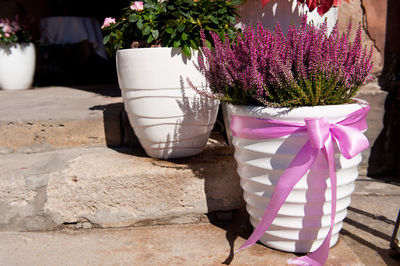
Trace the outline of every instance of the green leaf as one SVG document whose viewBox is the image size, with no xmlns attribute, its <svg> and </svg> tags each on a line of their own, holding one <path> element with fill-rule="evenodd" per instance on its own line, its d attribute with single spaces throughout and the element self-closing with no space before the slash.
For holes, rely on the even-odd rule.
<svg viewBox="0 0 400 266">
<path fill-rule="evenodd" d="M 148 25 L 146 25 L 142 31 L 142 34 L 145 36 L 149 34 L 150 34 L 151 30 L 150 26 Z"/>
<path fill-rule="evenodd" d="M 175 38 L 176 34 L 176 30 L 175 29 L 172 33 L 170 38 L 172 39 Z"/>
<path fill-rule="evenodd" d="M 159 31 L 157 30 L 151 30 L 152 35 L 154 39 L 157 39 L 159 36 Z"/>
<path fill-rule="evenodd" d="M 110 39 L 110 35 L 106 35 L 103 40 L 103 43 L 106 44 L 108 43 Z"/>
<path fill-rule="evenodd" d="M 198 49 L 198 44 L 192 39 L 190 39 L 190 43 L 192 48 L 197 49 Z"/>
<path fill-rule="evenodd" d="M 180 46 L 180 40 L 176 40 L 175 42 L 174 40 L 173 47 L 176 48 Z"/>
<path fill-rule="evenodd" d="M 131 14 L 129 17 L 129 22 L 134 22 L 138 21 L 139 17 L 135 14 Z"/>
<path fill-rule="evenodd" d="M 177 28 L 177 29 L 179 32 L 183 32 L 185 28 L 185 25 L 183 24 L 179 24 Z"/>
<path fill-rule="evenodd" d="M 188 39 L 188 35 L 186 33 L 182 33 L 181 38 L 182 40 L 186 41 Z"/>
<path fill-rule="evenodd" d="M 241 0 L 234 0 L 230 3 L 234 6 L 238 5 L 243 4 L 243 1 Z"/>
<path fill-rule="evenodd" d="M 174 30 L 170 27 L 168 27 L 168 29 L 167 27 L 165 31 L 169 34 L 171 34 L 173 31 Z"/>
<path fill-rule="evenodd" d="M 191 17 L 190 12 L 182 12 L 184 11 L 180 12 L 183 13 L 181 14 L 188 18 L 190 18 Z"/>
<path fill-rule="evenodd" d="M 211 42 L 207 41 L 209 40 L 205 40 L 207 48 L 210 48 L 211 50 L 212 46 Z"/>
<path fill-rule="evenodd" d="M 219 24 L 219 22 L 214 16 L 210 15 L 209 18 L 213 23 L 218 24 Z"/>
<path fill-rule="evenodd" d="M 147 43 L 151 43 L 154 39 L 152 35 L 149 35 L 148 40 L 147 38 Z"/>
<path fill-rule="evenodd" d="M 185 45 L 184 45 L 182 49 L 182 50 L 185 55 L 190 57 L 191 55 L 191 50 L 189 46 Z"/>
<path fill-rule="evenodd" d="M 218 13 L 222 14 L 227 12 L 227 10 L 225 7 L 220 9 L 219 8 Z"/>
<path fill-rule="evenodd" d="M 144 29 L 143 28 L 143 22 L 142 18 L 139 18 L 138 22 L 137 23 L 137 28 L 140 30 Z"/>
</svg>

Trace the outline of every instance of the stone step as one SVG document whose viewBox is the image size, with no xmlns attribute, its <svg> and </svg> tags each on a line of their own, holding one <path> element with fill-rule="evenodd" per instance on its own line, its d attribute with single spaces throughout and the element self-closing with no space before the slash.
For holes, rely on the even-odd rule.
<svg viewBox="0 0 400 266">
<path fill-rule="evenodd" d="M 0 91 L 0 144 L 0 153 L 10 153 L 15 152 L 28 153 L 52 150 L 59 148 L 83 146 L 124 146 L 124 134 L 132 134 L 128 122 L 124 123 L 122 98 L 118 87 L 98 87 L 92 88 L 86 87 L 82 89 L 78 89 L 63 87 L 56 87 L 36 88 L 32 90 L 14 91 Z M 124 132 L 123 124 L 128 125 L 125 130 L 131 132 Z M 125 136 L 125 142 L 133 140 Z"/>
<path fill-rule="evenodd" d="M 244 265 L 287 265 L 286 260 L 296 257 L 295 254 L 277 251 L 258 244 L 252 246 L 236 254 L 232 252 L 239 247 L 249 235 L 249 230 L 243 230 L 243 225 L 235 224 L 214 225 L 210 224 L 157 226 L 123 229 L 68 230 L 51 232 L 0 232 L 0 265 L 27 265 L 31 266 L 64 265 L 183 265 L 191 266 L 196 265 L 218 265 L 225 264 L 233 266 Z M 338 244 L 331 248 L 326 266 L 343 266 L 347 265 L 358 266 L 365 265 L 343 240 L 339 239 Z"/>
<path fill-rule="evenodd" d="M 59 148 L 101 146 L 106 147 L 141 146 L 138 141 L 130 126 L 124 108 L 119 88 L 114 85 L 110 86 L 105 85 L 101 86 L 83 87 L 79 89 L 63 87 L 36 88 L 32 90 L 16 91 L 0 91 L 0 149 L 0 153 L 30 153 L 55 150 Z M 366 175 L 370 153 L 375 141 L 382 130 L 384 109 L 383 107 L 386 96 L 386 92 L 381 91 L 377 85 L 372 83 L 364 86 L 357 97 L 368 101 L 372 107 L 367 119 L 369 128 L 366 134 L 370 142 L 370 148 L 363 152 L 363 159 L 360 165 L 360 174 Z"/>
<path fill-rule="evenodd" d="M 66 226 L 79 227 L 85 226 L 102 228 L 160 224 L 201 222 L 208 219 L 204 214 L 220 211 L 224 212 L 243 207 L 242 194 L 231 147 L 220 145 L 217 140 L 210 139 L 205 151 L 199 155 L 190 158 L 165 161 L 147 157 L 142 149 L 111 149 L 104 147 L 71 148 L 45 152 L 28 154 L 16 153 L 0 155 L 0 230 L 48 230 L 62 228 Z"/>
</svg>

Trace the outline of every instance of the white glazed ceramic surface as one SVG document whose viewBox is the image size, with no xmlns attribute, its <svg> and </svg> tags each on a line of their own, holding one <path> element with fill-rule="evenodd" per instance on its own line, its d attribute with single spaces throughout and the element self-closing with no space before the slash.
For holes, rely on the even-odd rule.
<svg viewBox="0 0 400 266">
<path fill-rule="evenodd" d="M 18 44 L 8 45 L 0 44 L 0 89 L 7 90 L 18 90 L 31 88 L 33 80 L 35 65 L 36 55 L 34 45 L 33 43 L 24 44 L 16 43 Z"/>
<path fill-rule="evenodd" d="M 118 78 L 126 110 L 132 127 L 146 153 L 151 157 L 165 159 L 191 156 L 202 152 L 205 146 L 216 119 L 219 105 L 218 101 L 199 96 L 193 89 L 188 86 L 186 79 L 188 78 L 197 86 L 205 86 L 205 80 L 194 64 L 197 60 L 197 53 L 189 59 L 180 53 L 180 49 L 166 48 L 139 48 L 121 50 L 117 51 L 117 62 Z"/>
<path fill-rule="evenodd" d="M 320 153 L 310 171 L 302 178 L 289 195 L 272 224 L 260 240 L 263 244 L 276 249 L 291 252 L 312 252 L 321 244 L 329 230 L 331 207 L 331 194 L 329 176 L 327 170 L 317 166 L 321 163 L 323 165 L 327 161 Z M 233 144 L 235 148 L 235 158 L 238 164 L 238 172 L 241 178 L 241 185 L 244 191 L 244 197 L 252 225 L 256 227 L 263 215 L 265 209 L 279 178 L 301 148 L 307 140 L 307 135 L 303 133 L 280 138 L 255 140 L 233 137 Z M 304 121 L 304 118 L 316 118 L 323 117 L 330 122 L 336 122 L 348 114 L 363 107 L 361 104 L 350 104 L 346 105 L 303 107 L 290 110 L 283 108 L 271 108 L 228 105 L 228 110 L 231 115 L 237 115 L 288 121 Z M 338 233 L 342 227 L 342 222 L 346 215 L 351 199 L 351 194 L 354 189 L 354 182 L 358 175 L 358 165 L 362 159 L 360 154 L 349 160 L 342 156 L 335 146 L 336 168 L 338 181 L 337 196 L 337 212 L 331 242 L 331 247 L 338 241 Z M 313 187 L 311 180 L 318 180 Z"/>
<path fill-rule="evenodd" d="M 297 0 L 275 1 L 271 1 L 263 8 L 260 0 L 247 0 L 240 8 L 239 12 L 240 16 L 238 26 L 242 27 L 243 25 L 254 24 L 261 22 L 263 26 L 270 29 L 274 29 L 277 21 L 278 21 L 283 32 L 287 32 L 288 27 L 293 24 L 298 25 L 301 21 L 303 14 L 307 13 L 307 21 L 316 25 L 321 25 L 326 19 L 329 33 L 332 30 L 337 21 L 338 14 L 338 10 L 334 7 L 321 17 L 318 13 L 316 9 L 311 12 L 310 13 L 306 5 L 298 5 Z"/>
</svg>

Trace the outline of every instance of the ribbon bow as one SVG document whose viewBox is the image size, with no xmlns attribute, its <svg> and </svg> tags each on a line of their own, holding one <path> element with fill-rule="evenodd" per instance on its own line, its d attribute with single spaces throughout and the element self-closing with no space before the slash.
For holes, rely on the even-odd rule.
<svg viewBox="0 0 400 266">
<path fill-rule="evenodd" d="M 272 223 L 282 205 L 293 188 L 312 166 L 319 152 L 322 152 L 327 161 L 331 186 L 331 223 L 329 232 L 320 247 L 309 255 L 289 260 L 290 264 L 319 266 L 324 265 L 328 257 L 331 237 L 336 213 L 336 199 L 337 179 L 335 165 L 333 142 L 336 142 L 342 155 L 348 159 L 352 158 L 358 154 L 369 146 L 368 140 L 361 132 L 367 129 L 366 116 L 369 110 L 369 106 L 365 106 L 350 114 L 340 121 L 335 123 L 330 123 L 323 118 L 307 118 L 302 122 L 290 122 L 255 118 L 240 116 L 232 116 L 231 125 L 233 136 L 241 138 L 254 139 L 259 139 L 276 138 L 290 135 L 296 132 L 307 132 L 309 139 L 300 150 L 280 178 L 272 195 L 262 218 L 260 222 L 250 237 L 235 253 L 256 243 Z"/>
</svg>

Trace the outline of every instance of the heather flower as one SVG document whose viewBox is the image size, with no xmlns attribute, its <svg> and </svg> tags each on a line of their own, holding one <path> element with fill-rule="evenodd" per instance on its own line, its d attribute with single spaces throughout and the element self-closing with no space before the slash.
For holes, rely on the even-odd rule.
<svg viewBox="0 0 400 266">
<path fill-rule="evenodd" d="M 102 29 L 106 27 L 110 27 L 109 26 L 116 23 L 115 18 L 110 17 L 106 17 L 104 21 L 102 26 L 101 27 Z"/>
<path fill-rule="evenodd" d="M 143 2 L 141 1 L 135 1 L 130 7 L 130 9 L 138 11 L 142 11 L 143 9 Z"/>
<path fill-rule="evenodd" d="M 0 43 L 8 44 L 26 42 L 30 42 L 32 38 L 31 37 L 28 31 L 27 27 L 27 23 L 25 23 L 17 16 L 13 20 L 5 19 L 0 19 Z"/>
<path fill-rule="evenodd" d="M 324 105 L 349 103 L 362 84 L 370 77 L 372 49 L 363 48 L 361 44 L 361 25 L 357 31 L 356 37 L 351 44 L 350 39 L 351 25 L 345 34 L 340 34 L 336 25 L 329 36 L 326 23 L 318 28 L 313 25 L 308 25 L 305 16 L 299 26 L 291 25 L 286 36 L 282 33 L 278 23 L 274 31 L 267 30 L 259 23 L 257 27 L 247 25 L 242 35 L 238 35 L 234 42 L 222 41 L 217 34 L 210 32 L 214 42 L 214 48 L 206 48 L 204 31 L 201 35 L 204 43 L 203 56 L 199 56 L 198 70 L 205 76 L 211 91 L 206 93 L 193 86 L 199 93 L 235 104 L 276 106 L 287 107 Z"/>
</svg>

